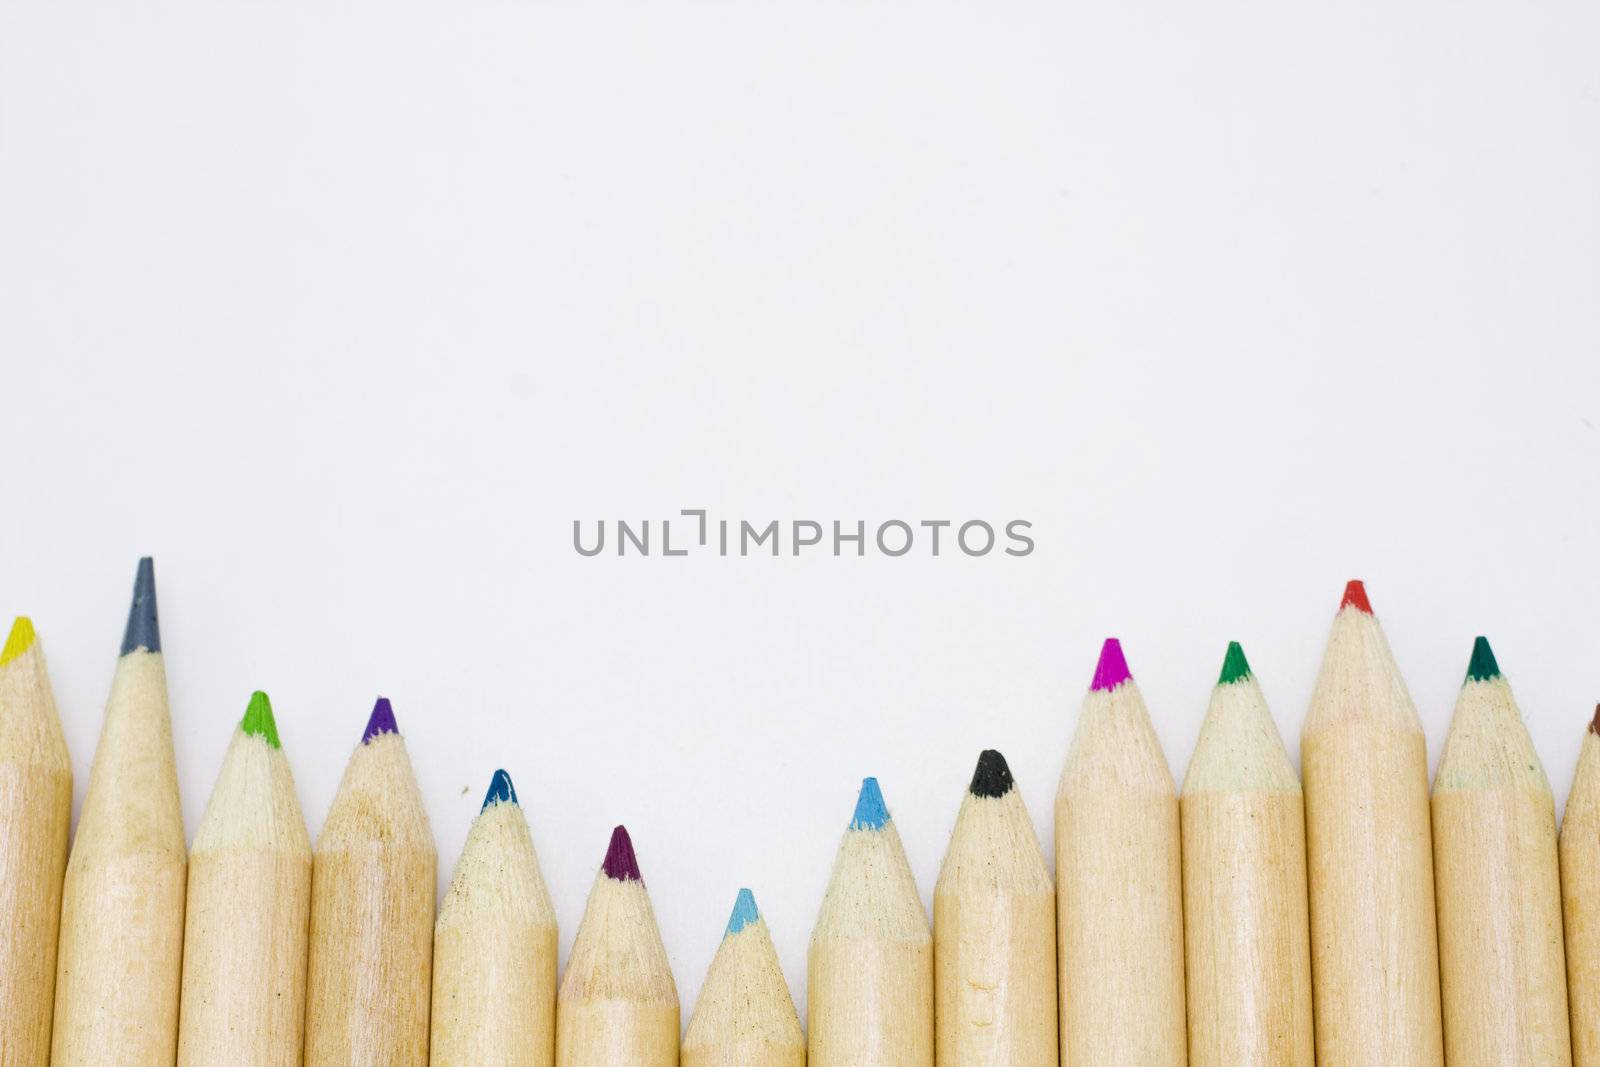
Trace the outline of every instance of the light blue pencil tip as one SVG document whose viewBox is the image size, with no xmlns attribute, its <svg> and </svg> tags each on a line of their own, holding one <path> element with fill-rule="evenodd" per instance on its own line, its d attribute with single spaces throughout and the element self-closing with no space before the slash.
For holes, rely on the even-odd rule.
<svg viewBox="0 0 1600 1067">
<path fill-rule="evenodd" d="M 742 887 L 739 892 L 727 925 L 725 937 L 737 934 L 750 925 L 759 920 L 760 914 L 752 890 Z"/>
<path fill-rule="evenodd" d="M 517 797 L 511 779 L 505 770 L 501 769 L 495 772 L 485 797 L 481 810 L 487 810 L 492 804 L 505 803 L 518 804 Z"/>
<path fill-rule="evenodd" d="M 856 807 L 849 828 L 853 830 L 880 830 L 891 820 L 877 780 L 871 776 L 863 780 Z"/>
</svg>

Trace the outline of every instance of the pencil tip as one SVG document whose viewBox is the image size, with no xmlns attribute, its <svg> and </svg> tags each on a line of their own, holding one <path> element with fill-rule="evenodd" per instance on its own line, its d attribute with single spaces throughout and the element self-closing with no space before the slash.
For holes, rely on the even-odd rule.
<svg viewBox="0 0 1600 1067">
<path fill-rule="evenodd" d="M 504 803 L 518 804 L 517 796 L 510 776 L 504 769 L 497 769 L 494 774 L 479 813 L 486 810 L 492 805 Z"/>
<path fill-rule="evenodd" d="M 1483 636 L 1478 636 L 1475 641 L 1465 681 L 1490 681 L 1502 675 L 1487 639 Z"/>
<path fill-rule="evenodd" d="M 735 935 L 761 918 L 752 890 L 746 888 L 740 888 L 725 933 L 725 937 Z"/>
<path fill-rule="evenodd" d="M 133 594 L 120 655 L 128 655 L 142 648 L 152 653 L 161 652 L 153 561 L 151 557 L 142 557 L 138 564 Z"/>
<path fill-rule="evenodd" d="M 890 820 L 890 816 L 884 801 L 878 781 L 873 777 L 867 777 L 863 781 L 849 828 L 853 830 L 881 830 Z"/>
<path fill-rule="evenodd" d="M 1600 703 L 1597 703 L 1594 716 L 1590 724 L 1589 728 L 1591 732 L 1600 735 Z"/>
<path fill-rule="evenodd" d="M 972 795 L 980 797 L 997 798 L 1005 796 L 1014 786 L 1014 779 L 1005 758 L 999 751 L 990 749 L 982 752 L 979 757 L 969 790 Z"/>
<path fill-rule="evenodd" d="M 1363 581 L 1358 579 L 1353 579 L 1347 582 L 1340 608 L 1351 607 L 1371 616 L 1373 612 L 1367 596 Z"/>
<path fill-rule="evenodd" d="M 368 720 L 361 740 L 364 745 L 383 734 L 399 734 L 398 728 L 389 698 L 378 697 Z"/>
<path fill-rule="evenodd" d="M 0 666 L 4 666 L 27 652 L 36 640 L 36 634 L 30 618 L 26 616 L 17 616 L 3 647 L 0 651 Z"/>
<path fill-rule="evenodd" d="M 1218 682 L 1219 686 L 1242 681 L 1250 677 L 1251 671 L 1241 645 L 1236 640 L 1229 643 Z"/>
<path fill-rule="evenodd" d="M 625 827 L 619 824 L 613 830 L 603 865 L 604 873 L 608 878 L 619 881 L 638 881 L 642 880 L 631 839 Z"/>
<path fill-rule="evenodd" d="M 266 693 L 258 690 L 253 693 L 248 703 L 246 711 L 240 725 L 242 732 L 248 735 L 261 737 L 272 749 L 280 749 L 281 745 L 270 701 Z"/>
<path fill-rule="evenodd" d="M 1097 691 L 1113 689 L 1132 678 L 1119 639 L 1111 637 L 1106 639 L 1103 645 L 1092 682 L 1091 689 Z"/>
</svg>

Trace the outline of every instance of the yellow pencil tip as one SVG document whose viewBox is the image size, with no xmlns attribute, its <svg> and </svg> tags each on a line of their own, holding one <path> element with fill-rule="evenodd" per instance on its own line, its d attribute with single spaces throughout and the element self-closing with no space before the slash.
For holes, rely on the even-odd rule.
<svg viewBox="0 0 1600 1067">
<path fill-rule="evenodd" d="M 36 635 L 30 617 L 18 615 L 3 648 L 0 652 L 0 666 L 4 666 L 24 654 L 35 643 Z"/>
</svg>

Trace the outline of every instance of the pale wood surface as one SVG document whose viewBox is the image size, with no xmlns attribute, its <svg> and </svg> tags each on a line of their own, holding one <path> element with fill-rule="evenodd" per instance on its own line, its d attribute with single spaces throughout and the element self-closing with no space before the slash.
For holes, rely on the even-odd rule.
<svg viewBox="0 0 1600 1067">
<path fill-rule="evenodd" d="M 1301 746 L 1306 819 L 1316 1054 L 1320 1067 L 1379 1064 L 1389 1067 L 1441 1067 L 1444 1061 L 1433 884 L 1433 855 L 1425 741 L 1420 722 L 1375 617 L 1348 606 L 1337 615 L 1306 719 Z"/>
<path fill-rule="evenodd" d="M 64 881 L 52 1057 L 53 1067 L 169 1067 L 175 1062 L 185 906 L 186 856 L 162 654 L 139 649 L 119 659 Z"/>
<path fill-rule="evenodd" d="M 302 1059 L 312 859 L 310 842 L 286 755 L 263 739 L 236 729 L 194 841 L 189 865 L 178 1061 L 181 1067 L 296 1067 Z"/>
<path fill-rule="evenodd" d="M 930 1067 L 934 1064 L 933 949 L 928 919 L 895 826 L 891 821 L 878 830 L 847 829 L 837 855 L 808 953 L 809 1061 L 812 1067 Z"/>
<path fill-rule="evenodd" d="M 1592 725 L 1583 734 L 1580 753 L 1562 821 L 1559 840 L 1559 862 L 1562 884 L 1565 948 L 1574 1067 L 1600 1067 L 1600 739 Z M 1596 719 L 1600 722 L 1600 708 L 1596 708 Z"/>
<path fill-rule="evenodd" d="M 934 892 L 934 935 L 936 1058 L 940 1067 L 1056 1067 L 1059 1061 L 1056 940 L 1054 888 L 1020 791 L 1013 787 L 1001 797 L 965 795 Z"/>
<path fill-rule="evenodd" d="M 401 735 L 387 732 L 359 745 L 352 756 L 314 851 L 310 929 L 305 1064 L 309 1067 L 426 1067 L 429 1054 L 431 960 L 436 878 L 436 848 Z"/>
<path fill-rule="evenodd" d="M 737 932 L 726 935 L 713 958 L 683 1040 L 681 1067 L 804 1067 L 807 1060 L 806 1046 L 795 1008 L 765 921 L 758 918 Z"/>
<path fill-rule="evenodd" d="M 1086 697 L 1056 797 L 1057 909 L 1061 1014 L 1061 1062 L 1066 1067 L 1137 1064 L 1147 1067 L 1185 1067 L 1187 1056 L 1184 979 L 1179 809 L 1172 778 L 1136 684 L 1130 679 L 1110 691 L 1092 690 Z"/>
<path fill-rule="evenodd" d="M 474 821 L 441 907 L 434 936 L 431 1067 L 471 1067 L 492 1064 L 508 1067 L 549 1067 L 554 1062 L 557 949 L 557 922 L 522 808 L 515 802 L 490 803 Z"/>
<path fill-rule="evenodd" d="M 1216 687 L 1180 796 L 1190 1067 L 1311 1067 L 1314 1061 L 1304 815 L 1300 784 L 1253 675 Z"/>
<path fill-rule="evenodd" d="M 72 791 L 71 764 L 49 682 L 43 651 L 36 639 L 25 652 L 0 668 L 0 1067 L 47 1067 L 49 1062 L 62 886 L 66 863 Z"/>
<path fill-rule="evenodd" d="M 612 879 L 601 871 L 592 888 L 557 999 L 557 1065 L 563 1067 L 675 1067 L 679 1057 L 680 1023 L 678 992 L 643 881 Z"/>
<path fill-rule="evenodd" d="M 1552 792 L 1505 679 L 1469 680 L 1462 689 L 1441 758 L 1433 796 L 1433 824 L 1446 1060 L 1453 1065 L 1487 1064 L 1565 1067 L 1571 1060 L 1556 829 Z"/>
</svg>

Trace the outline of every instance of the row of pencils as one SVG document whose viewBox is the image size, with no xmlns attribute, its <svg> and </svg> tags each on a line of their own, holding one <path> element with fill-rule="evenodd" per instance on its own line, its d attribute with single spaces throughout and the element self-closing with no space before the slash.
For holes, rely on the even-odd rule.
<svg viewBox="0 0 1600 1067">
<path fill-rule="evenodd" d="M 754 896 L 742 889 L 681 1041 L 679 996 L 628 832 L 614 830 L 559 987 L 555 914 L 510 777 L 497 771 L 436 913 L 436 852 L 424 807 L 389 701 L 378 699 L 313 850 L 267 696 L 254 693 L 230 745 L 191 849 L 185 849 L 151 562 L 140 562 L 132 607 L 80 820 L 68 851 L 72 774 L 39 643 L 27 618 L 18 619 L 0 654 L 0 1067 L 422 1067 L 670 1067 L 1009 1065 L 1107 1067 L 1600 1065 L 1600 709 L 1587 732 L 1560 834 L 1549 784 L 1487 641 L 1477 638 L 1430 796 L 1423 729 L 1360 582 L 1346 587 L 1303 730 L 1303 788 L 1240 646 L 1230 645 L 1180 792 L 1117 640 L 1106 641 L 1067 756 L 1056 802 L 1054 880 L 1003 756 L 986 750 L 963 800 L 928 915 L 877 781 L 866 779 L 845 832 L 810 944 L 806 1035 Z"/>
</svg>

